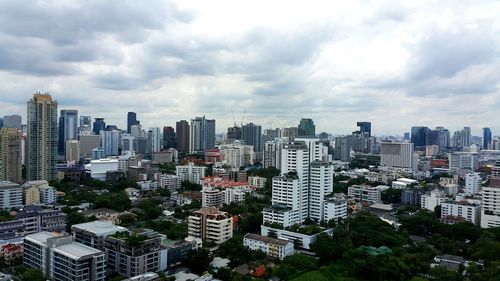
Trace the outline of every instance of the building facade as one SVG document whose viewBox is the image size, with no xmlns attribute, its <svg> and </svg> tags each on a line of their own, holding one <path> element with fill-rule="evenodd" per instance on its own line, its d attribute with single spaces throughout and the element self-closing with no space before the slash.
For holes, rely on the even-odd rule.
<svg viewBox="0 0 500 281">
<path fill-rule="evenodd" d="M 208 241 L 212 241 L 219 245 L 233 237 L 233 220 L 230 214 L 220 211 L 216 208 L 211 207 L 209 208 L 202 208 L 199 210 L 194 212 L 188 219 L 188 235 L 197 238 Z"/>
<path fill-rule="evenodd" d="M 14 128 L 0 128 L 0 180 L 7 180 L 16 183 L 20 182 L 22 178 L 22 153 L 23 151 L 21 134 L 18 129 Z"/>
</svg>

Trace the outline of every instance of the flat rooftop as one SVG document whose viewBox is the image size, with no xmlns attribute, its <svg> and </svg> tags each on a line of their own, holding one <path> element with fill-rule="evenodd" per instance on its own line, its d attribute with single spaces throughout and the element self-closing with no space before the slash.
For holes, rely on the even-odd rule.
<svg viewBox="0 0 500 281">
<path fill-rule="evenodd" d="M 72 243 L 60 246 L 55 248 L 54 251 L 69 257 L 76 260 L 90 255 L 99 254 L 103 253 L 103 252 L 94 248 L 75 242 Z"/>
<path fill-rule="evenodd" d="M 49 232 L 43 231 L 45 232 L 41 232 L 33 234 L 27 235 L 26 238 L 28 238 L 39 243 L 45 244 L 48 241 L 46 240 L 53 237 L 57 237 L 58 236 L 54 234 Z"/>
<path fill-rule="evenodd" d="M 115 233 L 118 231 L 128 231 L 127 228 L 119 226 L 116 225 L 111 222 L 98 221 L 94 221 L 92 222 L 84 223 L 73 225 L 72 228 L 76 228 L 84 230 L 92 233 L 98 236 L 110 235 Z"/>
</svg>

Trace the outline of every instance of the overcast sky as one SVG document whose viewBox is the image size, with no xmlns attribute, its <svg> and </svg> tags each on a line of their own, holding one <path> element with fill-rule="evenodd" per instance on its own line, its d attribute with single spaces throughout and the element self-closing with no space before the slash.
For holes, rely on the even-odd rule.
<svg viewBox="0 0 500 281">
<path fill-rule="evenodd" d="M 444 126 L 452 130 L 471 125 L 474 134 L 479 134 L 481 127 L 490 126 L 495 134 L 500 134 L 500 56 L 500 1 L 404 1 L 320 1 L 237 1 L 233 0 L 125 1 L 82 0 L 38 1 L 0 0 L 0 115 L 18 113 L 26 116 L 26 102 L 35 91 L 50 92 L 59 103 L 59 109 L 78 109 L 80 114 L 106 118 L 107 122 L 125 128 L 127 111 L 136 111 L 140 120 L 146 127 L 172 125 L 178 120 L 203 115 L 217 120 L 217 131 L 222 132 L 233 123 L 232 109 L 239 124 L 246 109 L 245 122 L 252 121 L 266 128 L 296 125 L 302 116 L 314 119 L 318 132 L 325 131 L 336 134 L 348 133 L 354 130 L 356 121 L 371 121 L 375 134 L 402 134 L 413 125 Z"/>
</svg>

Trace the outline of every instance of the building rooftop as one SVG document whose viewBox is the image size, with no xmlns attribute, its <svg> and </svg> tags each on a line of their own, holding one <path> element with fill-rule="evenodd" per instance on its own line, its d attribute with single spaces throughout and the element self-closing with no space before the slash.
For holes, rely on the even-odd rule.
<svg viewBox="0 0 500 281">
<path fill-rule="evenodd" d="M 247 233 L 244 237 L 245 238 L 260 241 L 267 243 L 274 244 L 278 245 L 285 246 L 290 243 L 294 243 L 293 242 L 286 240 L 282 239 L 278 239 L 274 238 L 251 233 Z"/>
<path fill-rule="evenodd" d="M 43 231 L 45 232 L 41 232 L 33 234 L 28 235 L 24 238 L 27 238 L 31 240 L 39 243 L 44 244 L 48 241 L 46 240 L 53 237 L 57 237 L 58 236 L 54 234 L 49 232 Z"/>
<path fill-rule="evenodd" d="M 103 253 L 103 252 L 94 248 L 75 242 L 72 243 L 56 247 L 53 251 L 58 252 L 73 259 L 78 259 L 91 255 Z"/>
<path fill-rule="evenodd" d="M 0 180 L 0 188 L 5 188 L 20 187 L 20 185 L 9 181 Z"/>
<path fill-rule="evenodd" d="M 102 236 L 109 235 L 113 234 L 118 231 L 126 231 L 128 230 L 124 227 L 118 226 L 110 222 L 98 221 L 94 221 L 92 222 L 77 224 L 72 226 L 72 229 L 75 228 L 81 229 L 92 233 L 98 236 Z"/>
</svg>

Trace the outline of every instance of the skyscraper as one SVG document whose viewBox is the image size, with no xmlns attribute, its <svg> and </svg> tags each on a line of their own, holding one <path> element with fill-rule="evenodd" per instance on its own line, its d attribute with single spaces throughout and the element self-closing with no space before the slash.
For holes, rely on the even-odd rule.
<svg viewBox="0 0 500 281">
<path fill-rule="evenodd" d="M 241 127 L 241 139 L 248 145 L 253 145 L 254 147 L 254 152 L 256 152 L 256 158 L 259 160 L 263 159 L 262 158 L 262 152 L 263 148 L 262 139 L 262 128 L 260 125 L 256 125 L 252 123 L 249 123 Z"/>
<path fill-rule="evenodd" d="M 189 140 L 190 134 L 190 128 L 189 124 L 186 120 L 182 120 L 177 122 L 176 123 L 176 147 L 179 152 L 184 153 L 188 152 L 189 150 L 190 138 Z"/>
<path fill-rule="evenodd" d="M 127 117 L 127 131 L 130 135 L 131 131 L 131 126 L 135 125 L 139 125 L 141 123 L 137 120 L 137 116 L 135 112 L 128 112 Z"/>
<path fill-rule="evenodd" d="M 313 120 L 308 118 L 302 118 L 299 123 L 298 128 L 298 137 L 315 137 L 315 126 Z"/>
<path fill-rule="evenodd" d="M 93 130 L 94 134 L 99 135 L 100 133 L 100 131 L 104 131 L 106 128 L 106 124 L 104 120 L 104 118 L 95 118 L 95 120 L 93 126 Z"/>
<path fill-rule="evenodd" d="M 486 127 L 487 128 L 483 128 L 483 147 L 484 149 L 488 149 L 490 144 L 492 140 L 492 136 L 491 129 Z"/>
<path fill-rule="evenodd" d="M 241 140 L 242 138 L 242 134 L 241 127 L 234 125 L 236 126 L 230 127 L 228 128 L 227 133 L 227 142 L 230 143 L 234 142 L 236 140 Z"/>
<path fill-rule="evenodd" d="M 213 148 L 215 145 L 215 120 L 209 120 L 204 117 L 197 117 L 191 120 L 190 131 L 190 143 L 189 150 L 191 153 L 202 152 L 209 148 Z"/>
<path fill-rule="evenodd" d="M 91 131 L 92 129 L 92 121 L 91 116 L 80 116 L 79 125 L 79 131 Z"/>
<path fill-rule="evenodd" d="M 119 148 L 121 135 L 121 131 L 115 130 L 110 131 L 106 131 L 102 130 L 100 134 L 101 138 L 101 146 L 104 150 L 104 155 L 107 156 L 115 156 L 119 155 Z"/>
<path fill-rule="evenodd" d="M 44 94 L 36 93 L 31 100 L 27 102 L 27 126 L 28 130 L 27 155 L 27 176 L 28 180 L 53 180 L 56 176 L 56 171 L 55 169 L 57 158 L 56 159 L 58 139 L 57 114 L 57 102 L 47 93 Z"/>
<path fill-rule="evenodd" d="M 416 169 L 416 161 L 414 157 L 414 143 L 394 142 L 395 143 L 387 142 L 381 142 L 381 161 L 380 165 L 393 168 L 400 168 L 412 170 Z"/>
<path fill-rule="evenodd" d="M 148 144 L 149 150 L 147 151 L 151 153 L 158 152 L 159 152 L 161 148 L 161 143 L 160 128 L 158 127 L 153 127 L 155 128 L 150 128 L 148 131 Z"/>
<path fill-rule="evenodd" d="M 176 137 L 175 132 L 173 127 L 168 126 L 164 126 L 163 129 L 163 148 L 165 149 L 174 148 L 177 146 L 175 145 Z"/>
<path fill-rule="evenodd" d="M 65 146 L 67 140 L 76 140 L 78 135 L 78 130 L 77 132 L 78 124 L 78 110 L 61 110 L 59 120 L 59 140 L 58 149 L 59 155 L 65 155 Z"/>
<path fill-rule="evenodd" d="M 423 148 L 427 145 L 428 139 L 428 135 L 430 130 L 428 127 L 422 126 L 413 126 L 411 129 L 411 141 L 414 145 L 415 148 Z"/>
<path fill-rule="evenodd" d="M 12 128 L 0 128 L 0 180 L 5 180 L 17 183 L 21 181 L 22 153 L 22 146 L 21 135 L 18 129 Z"/>
<path fill-rule="evenodd" d="M 363 136 L 367 137 L 371 137 L 371 122 L 361 121 L 363 122 L 357 122 L 357 126 L 359 127 L 359 130 Z"/>
<path fill-rule="evenodd" d="M 3 116 L 3 127 L 8 128 L 12 128 L 21 129 L 22 125 L 22 118 L 20 115 L 14 114 L 14 115 Z"/>
</svg>

